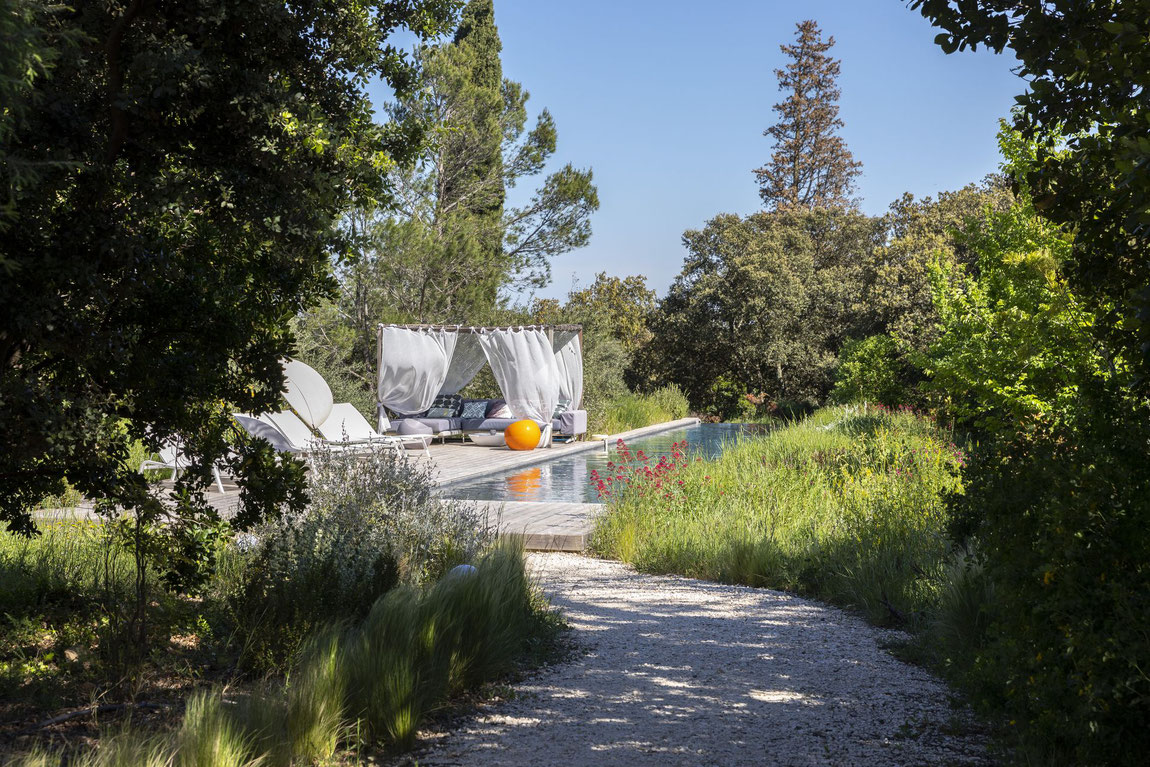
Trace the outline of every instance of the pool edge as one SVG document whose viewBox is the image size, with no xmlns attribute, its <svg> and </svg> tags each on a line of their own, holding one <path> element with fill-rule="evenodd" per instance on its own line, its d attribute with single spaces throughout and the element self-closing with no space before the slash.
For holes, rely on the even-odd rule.
<svg viewBox="0 0 1150 767">
<path fill-rule="evenodd" d="M 524 453 L 521 460 L 501 464 L 498 468 L 499 472 L 544 463 L 564 457 L 602 448 L 603 440 L 589 440 L 555 453 L 544 447 Z M 611 444 L 621 439 L 625 441 L 648 436 L 670 430 L 698 425 L 701 421 L 697 416 L 638 428 L 609 436 L 606 441 Z M 472 480 L 490 473 L 489 469 L 482 468 L 455 476 L 445 482 L 436 481 L 437 490 L 442 491 L 453 486 Z"/>
</svg>

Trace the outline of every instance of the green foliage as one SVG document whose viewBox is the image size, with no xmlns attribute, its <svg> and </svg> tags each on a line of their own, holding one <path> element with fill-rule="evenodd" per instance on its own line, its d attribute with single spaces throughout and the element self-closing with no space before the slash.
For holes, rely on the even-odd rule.
<svg viewBox="0 0 1150 767">
<path fill-rule="evenodd" d="M 860 329 L 868 335 L 888 333 L 909 350 L 922 351 L 933 340 L 937 323 L 937 312 L 932 300 L 931 267 L 940 262 L 946 264 L 956 273 L 962 273 L 973 266 L 977 256 L 963 237 L 963 233 L 983 227 L 987 214 L 1007 210 L 1014 200 L 1007 176 L 988 176 L 981 184 L 971 184 L 959 190 L 917 200 L 908 193 L 893 203 L 884 219 L 885 241 L 868 256 L 864 270 L 863 324 Z"/>
<path fill-rule="evenodd" d="M 634 275 L 621 278 L 609 276 L 604 272 L 599 272 L 589 287 L 581 289 L 572 288 L 561 313 L 564 322 L 583 324 L 585 332 L 606 331 L 621 344 L 629 356 L 651 337 L 647 325 L 647 319 L 656 306 L 655 291 L 647 288 L 645 275 Z M 538 305 L 534 312 L 538 316 L 546 314 Z"/>
<path fill-rule="evenodd" d="M 589 432 L 600 433 L 609 429 L 610 413 L 627 403 L 644 403 L 643 399 L 632 396 L 626 380 L 627 369 L 638 346 L 650 338 L 646 323 L 655 303 L 655 292 L 648 289 L 644 276 L 613 277 L 599 272 L 591 285 L 582 289 L 572 288 L 564 304 L 554 299 L 535 300 L 531 306 L 531 322 L 543 324 L 578 324 L 582 326 L 584 381 L 583 409 L 588 412 Z M 638 425 L 648 425 L 647 417 L 658 418 L 657 414 L 638 413 L 633 420 Z M 617 419 L 614 424 L 633 422 L 627 418 Z"/>
<path fill-rule="evenodd" d="M 1016 0 L 912 0 L 911 5 L 944 31 L 935 38 L 946 52 L 984 45 L 997 52 L 1009 48 L 1028 82 L 1013 123 L 1029 139 L 1036 139 L 1035 160 L 1025 177 L 1045 218 L 1075 234 L 1072 257 L 1064 266 L 1072 287 L 1103 320 L 1097 329 L 1141 373 L 1134 382 L 1143 396 L 1150 392 L 1150 194 L 1150 142 L 1146 141 L 1150 104 L 1145 95 L 1150 87 L 1150 5 L 1147 1 L 1035 3 Z"/>
<path fill-rule="evenodd" d="M 835 373 L 835 386 L 830 395 L 831 400 L 839 403 L 860 402 L 871 402 L 893 407 L 907 403 L 912 395 L 907 384 L 907 371 L 898 342 L 887 335 L 878 335 L 859 340 L 850 340 L 844 343 Z"/>
<path fill-rule="evenodd" d="M 985 556 L 985 572 L 995 590 L 994 623 L 976 657 L 976 664 L 960 676 L 992 711 L 1002 711 L 1013 724 L 1012 733 L 1035 761 L 1064 764 L 1138 764 L 1150 743 L 1144 723 L 1150 715 L 1150 681 L 1143 672 L 1150 660 L 1146 634 L 1150 609 L 1150 557 L 1150 478 L 1145 447 L 1150 439 L 1150 407 L 1130 404 L 1114 408 L 1114 393 L 1088 381 L 1079 395 L 1075 423 L 994 441 L 979 452 L 971 468 L 969 494 L 956 509 L 963 528 L 974 533 Z"/>
<path fill-rule="evenodd" d="M 1035 213 L 1027 194 L 1023 194 L 1009 210 L 989 214 L 986 227 L 970 236 L 967 242 L 977 257 L 975 276 L 956 275 L 949 266 L 939 264 L 934 273 L 934 303 L 939 316 L 939 335 L 924 356 L 929 388 L 942 394 L 946 410 L 961 420 L 993 434 L 1057 422 L 1076 407 L 1079 387 L 1095 377 L 1110 377 L 1113 362 L 1090 334 L 1096 318 L 1069 289 L 1060 271 L 1071 250 L 1070 238 Z"/>
<path fill-rule="evenodd" d="M 672 384 L 647 394 L 628 393 L 609 401 L 605 410 L 589 423 L 589 431 L 598 433 L 617 434 L 634 429 L 684 418 L 688 412 L 688 401 L 682 391 L 676 386 Z"/>
<path fill-rule="evenodd" d="M 42 534 L 31 539 L 0 531 L 0 664 L 0 686 L 6 699 L 26 701 L 87 676 L 78 657 L 69 657 L 66 652 L 80 647 L 88 661 L 94 658 L 89 649 L 96 648 L 95 658 L 112 667 L 124 652 L 124 604 L 130 604 L 136 587 L 134 559 L 108 531 L 89 521 L 61 520 L 43 524 Z"/>
<path fill-rule="evenodd" d="M 1029 188 L 1022 182 L 1015 203 L 1007 210 L 990 212 L 984 226 L 963 238 L 976 262 L 967 275 L 940 264 L 934 274 L 934 301 L 940 319 L 935 338 L 921 358 L 930 380 L 926 384 L 946 413 L 974 431 L 981 441 L 967 475 L 967 493 L 952 502 L 952 535 L 972 546 L 971 579 L 949 599 L 951 617 L 940 621 L 934 632 L 945 663 L 987 709 L 1008 719 L 1010 736 L 1030 761 L 1059 764 L 1135 764 L 1148 746 L 1145 725 L 1150 689 L 1143 671 L 1150 659 L 1145 648 L 1150 581 L 1147 491 L 1150 487 L 1150 403 L 1138 395 L 1135 372 L 1123 345 L 1094 330 L 1109 320 L 1094 310 L 1107 307 L 1080 299 L 1064 275 L 1077 256 L 1071 237 L 1036 211 Z M 1020 179 L 1027 177 L 1041 150 L 1008 131 L 1001 140 L 1008 167 Z M 984 605 L 975 624 L 969 624 L 972 602 Z"/>
<path fill-rule="evenodd" d="M 613 338 L 596 331 L 584 332 L 584 384 L 583 409 L 587 411 L 589 432 L 598 433 L 595 429 L 606 428 L 607 414 L 615 401 L 631 395 L 624 379 L 624 372 L 628 363 L 627 355 L 621 344 Z"/>
<path fill-rule="evenodd" d="M 961 492 L 961 452 L 931 423 L 908 412 L 850 407 L 825 410 L 797 424 L 774 431 L 764 438 L 747 438 L 727 448 L 716 461 L 689 462 L 683 456 L 672 459 L 673 470 L 649 478 L 640 466 L 627 487 L 613 488 L 608 512 L 599 519 L 593 534 L 593 549 L 651 572 L 670 572 L 715 580 L 791 590 L 859 608 L 874 620 L 916 626 L 938 605 L 949 563 L 945 495 Z"/>
<path fill-rule="evenodd" d="M 166 582 L 193 588 L 203 575 L 204 536 L 219 520 L 203 497 L 215 461 L 227 462 L 242 484 L 240 528 L 303 500 L 302 467 L 234 434 L 230 410 L 261 411 L 275 406 L 283 381 L 279 360 L 292 352 L 290 318 L 331 291 L 329 256 L 345 247 L 333 224 L 351 205 L 389 200 L 386 171 L 418 146 L 417 133 L 375 124 L 366 81 L 375 76 L 406 94 L 416 73 L 408 56 L 384 41 L 401 26 L 426 39 L 447 30 L 457 6 L 450 0 L 362 3 L 346 9 L 323 2 L 284 3 L 255 0 L 238 5 L 212 2 L 188 4 L 124 3 L 88 4 L 76 10 L 5 2 L 2 67 L 27 66 L 21 83 L 6 81 L 0 155 L 6 224 L 0 235 L 0 520 L 26 534 L 36 527 L 28 512 L 43 496 L 61 493 L 64 478 L 85 497 L 131 512 L 138 522 L 130 542 L 143 556 L 176 557 Z M 152 450 L 176 436 L 194 461 L 164 504 L 126 458 L 133 440 Z"/>
<path fill-rule="evenodd" d="M 103 740 L 98 750 L 65 757 L 36 750 L 13 762 L 27 767 L 69 764 L 93 767 L 152 765 L 275 767 L 328 762 L 343 748 L 378 746 L 410 747 L 427 714 L 451 696 L 505 676 L 524 663 L 539 662 L 560 626 L 528 578 L 522 550 L 503 545 L 490 550 L 475 560 L 476 572 L 449 577 L 420 589 L 401 586 L 377 601 L 364 620 L 320 630 L 309 639 L 286 683 L 275 682 L 226 702 L 221 690 L 200 691 L 189 697 L 182 722 L 173 734 L 148 737 L 133 728 Z"/>
</svg>

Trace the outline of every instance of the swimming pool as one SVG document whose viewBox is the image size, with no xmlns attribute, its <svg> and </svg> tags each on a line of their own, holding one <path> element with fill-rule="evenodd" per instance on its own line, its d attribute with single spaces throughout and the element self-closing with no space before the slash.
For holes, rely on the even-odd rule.
<svg viewBox="0 0 1150 767">
<path fill-rule="evenodd" d="M 443 488 L 443 495 L 452 498 L 471 500 L 504 501 L 600 502 L 590 479 L 591 470 L 603 471 L 608 461 L 616 459 L 615 446 L 611 445 L 610 456 L 601 449 L 584 451 L 543 463 L 449 485 Z M 627 442 L 634 451 L 642 450 L 654 459 L 670 453 L 673 443 L 687 440 L 690 455 L 712 459 L 740 435 L 763 433 L 761 427 L 742 424 L 703 424 L 666 431 Z"/>
</svg>

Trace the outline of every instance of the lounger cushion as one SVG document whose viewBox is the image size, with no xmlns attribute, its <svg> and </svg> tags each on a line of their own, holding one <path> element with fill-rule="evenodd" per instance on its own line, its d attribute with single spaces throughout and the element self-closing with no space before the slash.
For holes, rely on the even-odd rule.
<svg viewBox="0 0 1150 767">
<path fill-rule="evenodd" d="M 429 436 L 433 434 L 431 427 L 416 419 L 410 418 L 406 418 L 394 422 L 396 433 L 402 436 Z"/>
<path fill-rule="evenodd" d="M 486 419 L 483 417 L 472 417 L 474 418 L 463 417 L 461 420 L 461 429 L 465 431 L 477 431 L 481 429 L 481 425 Z"/>
<path fill-rule="evenodd" d="M 572 436 L 577 436 L 586 433 L 587 429 L 587 411 L 583 410 L 570 410 L 560 414 L 553 419 L 552 425 L 554 433 Z"/>
</svg>

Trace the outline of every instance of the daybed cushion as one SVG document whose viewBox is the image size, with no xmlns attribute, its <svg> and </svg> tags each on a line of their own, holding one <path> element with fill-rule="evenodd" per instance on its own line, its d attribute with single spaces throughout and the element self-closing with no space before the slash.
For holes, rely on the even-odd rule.
<svg viewBox="0 0 1150 767">
<path fill-rule="evenodd" d="M 523 419 L 511 418 L 486 418 L 471 428 L 463 427 L 467 430 L 474 431 L 488 431 L 492 430 L 499 431 L 504 431 L 510 424 Z"/>
<path fill-rule="evenodd" d="M 587 411 L 583 410 L 568 410 L 558 415 L 553 419 L 552 424 L 553 431 L 558 434 L 573 436 L 584 434 L 587 430 Z"/>
<path fill-rule="evenodd" d="M 402 436 L 429 436 L 433 434 L 431 427 L 413 418 L 407 418 L 395 422 L 395 427 L 396 433 Z"/>
<path fill-rule="evenodd" d="M 463 407 L 463 401 L 461 396 L 457 394 L 446 395 L 442 394 L 436 397 L 432 405 L 426 413 L 427 418 L 458 418 Z"/>
<path fill-rule="evenodd" d="M 408 422 L 417 422 L 431 429 L 430 433 L 437 434 L 447 431 L 458 431 L 460 428 L 461 419 L 457 418 L 410 417 L 396 423 L 401 424 Z M 429 432 L 414 432 L 417 433 L 425 434 Z"/>
</svg>

